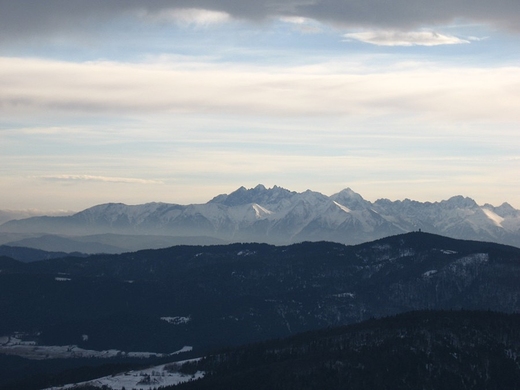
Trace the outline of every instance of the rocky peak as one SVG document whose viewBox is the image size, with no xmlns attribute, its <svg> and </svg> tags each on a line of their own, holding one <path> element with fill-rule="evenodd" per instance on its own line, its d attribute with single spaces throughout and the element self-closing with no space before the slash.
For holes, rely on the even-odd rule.
<svg viewBox="0 0 520 390">
<path fill-rule="evenodd" d="M 260 205 L 264 205 L 278 202 L 293 195 L 295 193 L 277 186 L 269 189 L 260 184 L 253 188 L 247 189 L 243 186 L 228 195 L 226 194 L 220 195 L 212 199 L 209 203 L 220 203 L 227 206 L 237 206 L 247 204 L 255 203 Z"/>
<path fill-rule="evenodd" d="M 349 188 L 346 188 L 338 193 L 331 196 L 331 199 L 348 208 L 354 210 L 366 209 L 370 207 L 370 202 L 364 200 L 362 196 Z"/>
<path fill-rule="evenodd" d="M 446 206 L 451 209 L 462 208 L 473 208 L 478 207 L 477 203 L 472 199 L 468 197 L 464 197 L 460 195 L 456 196 L 454 196 L 445 201 L 441 201 L 440 204 Z"/>
</svg>

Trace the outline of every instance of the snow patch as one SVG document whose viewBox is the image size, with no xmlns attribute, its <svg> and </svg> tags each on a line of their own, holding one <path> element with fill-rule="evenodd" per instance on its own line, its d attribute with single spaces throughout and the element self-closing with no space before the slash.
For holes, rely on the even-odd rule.
<svg viewBox="0 0 520 390">
<path fill-rule="evenodd" d="M 36 342 L 32 341 L 23 341 L 22 337 L 26 336 L 25 335 L 25 334 L 16 332 L 13 336 L 6 336 L 0 337 L 0 346 L 8 347 L 21 346 L 32 346 L 36 345 Z"/>
<path fill-rule="evenodd" d="M 460 265 L 465 266 L 473 264 L 479 264 L 486 263 L 489 261 L 489 257 L 487 253 L 479 253 L 473 255 L 467 256 L 459 259 L 453 264 L 458 265 Z"/>
<path fill-rule="evenodd" d="M 185 324 L 191 321 L 191 316 L 184 317 L 182 316 L 177 316 L 173 317 L 160 317 L 160 319 L 169 323 L 175 325 Z"/>
<path fill-rule="evenodd" d="M 404 249 L 400 250 L 399 255 L 401 257 L 406 257 L 413 256 L 415 255 L 415 251 L 413 249 L 409 248 L 408 249 Z"/>
<path fill-rule="evenodd" d="M 237 252 L 237 256 L 248 256 L 256 254 L 256 251 L 255 251 L 243 250 L 245 251 L 241 251 Z"/>
<path fill-rule="evenodd" d="M 332 296 L 340 298 L 346 298 L 344 297 L 353 298 L 355 297 L 355 294 L 353 293 L 347 292 L 345 293 L 333 294 Z"/>
<path fill-rule="evenodd" d="M 429 277 L 437 273 L 439 271 L 435 270 L 431 270 L 424 272 L 422 276 L 425 277 Z"/>
<path fill-rule="evenodd" d="M 181 353 L 190 352 L 194 349 L 193 348 L 192 346 L 184 346 L 184 347 L 177 351 L 169 354 L 172 355 L 176 355 Z"/>
<path fill-rule="evenodd" d="M 187 352 L 193 351 L 193 347 L 189 346 L 184 346 L 184 347 L 177 351 L 173 352 L 169 354 L 163 354 L 151 352 L 129 352 L 125 354 L 126 356 L 131 357 L 144 358 L 157 357 L 172 356 Z"/>
<path fill-rule="evenodd" d="M 156 366 L 141 370 L 129 371 L 114 375 L 102 377 L 97 379 L 79 383 L 69 384 L 62 386 L 47 388 L 46 390 L 72 389 L 82 385 L 88 385 L 100 388 L 106 387 L 119 390 L 124 388 L 129 389 L 155 389 L 162 387 L 177 385 L 186 382 L 203 378 L 206 373 L 199 371 L 192 375 L 180 373 L 177 370 L 183 363 L 200 360 L 198 359 L 192 359 L 183 361 L 169 363 Z"/>
<path fill-rule="evenodd" d="M 267 216 L 272 214 L 273 213 L 269 210 L 255 203 L 252 206 L 255 211 L 256 218 L 258 218 L 258 219 L 267 217 Z"/>
<path fill-rule="evenodd" d="M 347 213 L 351 213 L 353 211 L 351 210 L 347 207 L 342 205 L 335 201 L 332 202 L 342 210 Z"/>
<path fill-rule="evenodd" d="M 458 252 L 451 250 L 440 250 L 443 254 L 447 254 L 448 255 L 453 254 L 457 254 Z"/>
<path fill-rule="evenodd" d="M 0 337 L 0 354 L 13 355 L 35 360 L 39 360 L 61 358 L 109 358 L 121 356 L 144 358 L 155 357 L 164 357 L 176 355 L 186 352 L 192 351 L 192 346 L 185 346 L 179 350 L 168 354 L 151 352 L 126 352 L 114 349 L 99 351 L 80 348 L 76 345 L 52 346 L 41 346 L 33 341 L 23 341 L 17 333 L 13 336 L 6 336 Z M 84 334 L 81 339 L 86 342 L 89 336 Z"/>
<path fill-rule="evenodd" d="M 495 225 L 499 227 L 503 227 L 502 224 L 502 223 L 504 220 L 505 219 L 494 212 L 486 208 L 481 208 L 482 210 L 485 214 Z"/>
</svg>

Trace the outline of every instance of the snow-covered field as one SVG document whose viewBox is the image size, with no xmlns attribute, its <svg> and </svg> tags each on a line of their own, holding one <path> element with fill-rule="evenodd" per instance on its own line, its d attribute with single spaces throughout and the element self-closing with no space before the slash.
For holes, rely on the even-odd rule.
<svg viewBox="0 0 520 390">
<path fill-rule="evenodd" d="M 129 352 L 113 349 L 100 351 L 83 349 L 75 345 L 55 346 L 44 346 L 38 345 L 33 341 L 23 341 L 20 335 L 16 334 L 13 336 L 6 336 L 0 337 L 0 354 L 14 355 L 30 359 L 42 360 L 43 359 L 68 358 L 110 358 L 118 356 L 123 357 L 135 357 L 139 358 L 160 357 L 174 356 L 192 350 L 192 346 L 185 346 L 180 350 L 170 353 L 140 352 Z"/>
<path fill-rule="evenodd" d="M 49 388 L 44 390 L 54 390 L 71 389 L 78 385 L 83 385 L 87 384 L 101 388 L 101 387 L 106 386 L 115 390 L 126 389 L 138 389 L 142 390 L 155 389 L 161 386 L 169 386 L 178 384 L 192 380 L 203 378 L 204 373 L 199 371 L 193 375 L 189 375 L 176 372 L 178 367 L 183 363 L 198 360 L 196 359 L 183 361 L 165 364 L 137 371 L 130 371 L 115 375 L 100 378 L 84 382 Z"/>
<path fill-rule="evenodd" d="M 24 341 L 25 334 L 17 333 L 13 335 L 0 337 L 0 354 L 16 355 L 26 358 L 39 360 L 61 358 L 109 358 L 117 356 L 143 358 L 176 356 L 193 350 L 192 346 L 185 346 L 179 350 L 168 354 L 149 352 L 126 352 L 115 349 L 100 351 L 82 349 L 75 345 L 57 346 L 41 346 L 32 341 Z M 201 379 L 205 373 L 200 372 L 190 375 L 179 373 L 179 367 L 185 362 L 197 360 L 193 359 L 164 364 L 141 370 L 125 372 L 120 374 L 104 377 L 80 383 L 54 387 L 49 389 L 69 389 L 81 384 L 87 384 L 98 387 L 108 386 L 113 389 L 155 389 L 161 386 L 169 386 L 185 382 L 194 379 Z"/>
<path fill-rule="evenodd" d="M 160 319 L 169 323 L 175 325 L 185 324 L 191 321 L 191 316 L 184 317 L 182 316 L 176 316 L 172 317 L 160 317 Z"/>
</svg>

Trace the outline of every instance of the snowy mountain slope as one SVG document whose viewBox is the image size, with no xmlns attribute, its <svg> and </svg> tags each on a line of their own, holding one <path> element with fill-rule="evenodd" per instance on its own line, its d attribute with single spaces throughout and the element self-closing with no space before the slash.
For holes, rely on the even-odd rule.
<svg viewBox="0 0 520 390">
<path fill-rule="evenodd" d="M 348 244 L 355 244 L 410 231 L 421 230 L 457 238 L 490 241 L 520 246 L 520 211 L 505 203 L 497 207 L 487 204 L 480 206 L 471 198 L 458 196 L 438 202 L 420 202 L 407 199 L 400 201 L 391 201 L 383 198 L 371 203 L 349 188 L 331 196 L 309 190 L 299 193 L 276 186 L 269 188 L 259 185 L 250 189 L 242 187 L 229 194 L 218 195 L 205 204 L 182 205 L 162 203 L 151 203 L 130 206 L 118 203 L 98 205 L 70 216 L 62 217 L 37 217 L 8 222 L 0 226 L 0 232 L 21 233 L 42 233 L 78 235 L 106 234 L 167 235 L 178 237 L 206 236 L 230 242 L 242 242 L 249 241 L 285 244 L 294 242 L 327 240 Z"/>
<path fill-rule="evenodd" d="M 385 199 L 379 200 L 374 203 L 374 208 L 389 221 L 408 231 L 418 229 L 457 238 L 500 242 L 520 246 L 520 212 L 506 204 L 496 208 L 490 205 L 479 206 L 473 199 L 456 196 L 447 200 L 433 203 L 428 202 L 424 203 L 408 200 L 392 202 Z M 500 216 L 495 210 L 501 213 L 505 216 Z"/>
</svg>

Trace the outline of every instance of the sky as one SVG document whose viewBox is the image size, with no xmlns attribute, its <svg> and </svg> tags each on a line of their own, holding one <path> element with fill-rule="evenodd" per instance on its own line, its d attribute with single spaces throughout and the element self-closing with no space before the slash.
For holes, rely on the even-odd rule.
<svg viewBox="0 0 520 390">
<path fill-rule="evenodd" d="M 469 196 L 481 204 L 507 202 L 520 209 L 520 2 L 508 0 L 285 0 L 15 0 L 0 0 L 0 210 L 81 210 L 103 202 L 138 204 L 155 201 L 181 204 L 204 203 L 220 193 L 229 193 L 241 186 L 276 185 L 299 192 L 309 189 L 330 195 L 349 187 L 371 202 L 377 199 L 439 201 L 455 195 Z"/>
</svg>

